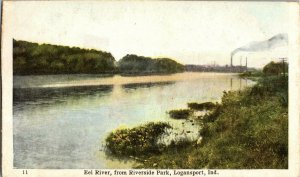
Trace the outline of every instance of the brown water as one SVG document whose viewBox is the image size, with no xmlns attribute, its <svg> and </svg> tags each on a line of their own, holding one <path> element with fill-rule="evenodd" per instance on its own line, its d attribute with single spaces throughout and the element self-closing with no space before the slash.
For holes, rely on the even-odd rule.
<svg viewBox="0 0 300 177">
<path fill-rule="evenodd" d="M 19 168 L 122 168 L 130 168 L 133 162 L 108 158 L 103 151 L 103 142 L 108 133 L 119 127 L 131 127 L 151 121 L 164 121 L 169 122 L 175 127 L 180 128 L 182 120 L 173 120 L 168 117 L 167 111 L 174 109 L 186 108 L 188 102 L 220 101 L 223 91 L 241 89 L 254 83 L 252 81 L 240 79 L 235 74 L 207 73 L 180 73 L 164 76 L 139 76 L 125 77 L 117 75 L 113 76 L 93 75 L 26 76 L 14 76 L 13 130 L 14 136 L 14 167 Z M 185 124 L 191 131 L 191 136 L 198 136 L 197 127 Z"/>
</svg>

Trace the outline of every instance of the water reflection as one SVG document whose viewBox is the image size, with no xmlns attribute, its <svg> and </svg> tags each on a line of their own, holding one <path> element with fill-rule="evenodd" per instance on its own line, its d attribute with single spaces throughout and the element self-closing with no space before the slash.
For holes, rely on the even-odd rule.
<svg viewBox="0 0 300 177">
<path fill-rule="evenodd" d="M 164 86 L 173 84 L 176 82 L 151 82 L 147 83 L 139 83 L 125 84 L 121 86 L 125 89 L 132 89 L 147 88 L 158 86 Z"/>
<path fill-rule="evenodd" d="M 63 74 L 61 75 L 49 75 L 23 76 L 14 76 L 13 79 L 13 87 L 16 88 L 26 88 L 39 87 L 50 83 L 52 84 L 56 84 L 68 82 L 79 82 L 89 80 L 94 81 L 106 79 L 110 79 L 114 76 L 110 74 L 70 74 L 72 75 L 67 74 Z"/>
<path fill-rule="evenodd" d="M 106 85 L 84 86 L 58 87 L 50 87 L 16 88 L 13 89 L 13 101 L 14 105 L 24 102 L 28 104 L 35 102 L 44 103 L 57 103 L 62 102 L 65 100 L 70 99 L 70 97 L 74 98 L 78 98 L 83 97 L 88 95 L 91 96 L 100 95 L 104 95 L 113 92 L 113 94 L 123 94 L 121 89 L 128 90 L 133 90 L 141 88 L 148 88 L 158 86 L 164 86 L 173 84 L 176 82 L 150 82 L 148 83 L 141 83 L 125 84 L 120 87 L 119 85 Z"/>
<path fill-rule="evenodd" d="M 112 85 L 106 85 L 104 86 L 101 85 L 97 86 L 82 86 L 70 87 L 48 88 L 39 87 L 37 88 L 14 88 L 13 91 L 13 101 L 14 105 L 15 105 L 21 102 L 37 102 L 42 101 L 52 103 L 61 102 L 65 100 L 69 99 L 69 97 L 78 98 L 83 97 L 87 95 L 91 95 L 104 94 L 108 93 L 112 91 L 113 87 Z"/>
</svg>

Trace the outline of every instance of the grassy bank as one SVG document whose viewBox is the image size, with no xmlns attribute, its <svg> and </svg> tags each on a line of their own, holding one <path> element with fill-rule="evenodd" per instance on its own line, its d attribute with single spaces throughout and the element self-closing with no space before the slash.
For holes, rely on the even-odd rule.
<svg viewBox="0 0 300 177">
<path fill-rule="evenodd" d="M 224 92 L 221 102 L 217 104 L 207 103 L 203 104 L 199 103 L 191 103 L 187 106 L 191 109 L 173 111 L 175 117 L 191 119 L 189 111 L 194 110 L 211 109 L 206 115 L 194 117 L 196 123 L 201 124 L 199 131 L 200 138 L 196 141 L 186 141 L 172 144 L 152 153 L 138 152 L 147 154 L 141 157 L 143 159 L 136 162 L 135 168 L 176 168 L 197 169 L 201 168 L 238 169 L 284 169 L 288 168 L 288 78 L 281 75 L 270 76 L 262 75 L 256 78 L 257 84 L 252 87 L 243 90 Z M 133 137 L 131 135 L 123 137 L 131 139 L 130 141 L 140 141 L 140 137 Z M 131 151 L 124 149 L 120 149 L 126 153 Z"/>
<path fill-rule="evenodd" d="M 267 78 L 261 78 L 254 87 L 242 91 L 228 92 L 224 93 L 221 104 L 213 109 L 211 113 L 198 120 L 204 125 L 200 132 L 202 139 L 201 143 L 192 142 L 183 148 L 179 149 L 169 148 L 161 154 L 150 157 L 146 162 L 137 164 L 136 168 L 152 168 L 155 162 L 157 168 L 224 168 L 246 169 L 253 168 L 259 169 L 262 168 L 288 168 L 288 126 L 287 91 L 287 78 L 277 77 L 269 77 Z"/>
</svg>

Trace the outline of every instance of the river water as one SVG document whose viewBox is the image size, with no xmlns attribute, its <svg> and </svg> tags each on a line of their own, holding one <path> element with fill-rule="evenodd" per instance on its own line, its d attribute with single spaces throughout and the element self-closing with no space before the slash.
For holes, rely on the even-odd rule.
<svg viewBox="0 0 300 177">
<path fill-rule="evenodd" d="M 81 169 L 94 168 L 130 168 L 133 162 L 113 159 L 105 155 L 103 151 L 103 142 L 108 133 L 120 127 L 131 127 L 151 121 L 164 121 L 169 122 L 173 125 L 182 125 L 182 120 L 171 120 L 166 112 L 173 109 L 187 108 L 187 102 L 220 101 L 223 91 L 241 89 L 247 86 L 251 86 L 253 82 L 241 79 L 234 74 L 214 73 L 177 73 L 177 74 L 158 76 L 128 76 L 124 77 L 119 75 L 110 76 L 96 75 L 70 75 L 22 76 L 14 76 L 13 120 L 14 150 L 14 168 L 25 168 Z M 194 129 L 189 127 L 190 131 Z"/>
</svg>

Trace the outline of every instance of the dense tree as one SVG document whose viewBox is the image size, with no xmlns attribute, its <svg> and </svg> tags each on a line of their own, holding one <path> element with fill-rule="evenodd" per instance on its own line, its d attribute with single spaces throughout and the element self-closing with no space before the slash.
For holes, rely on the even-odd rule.
<svg viewBox="0 0 300 177">
<path fill-rule="evenodd" d="M 112 73 L 116 71 L 115 60 L 113 56 L 110 53 L 96 50 L 81 49 L 77 47 L 72 47 L 60 46 L 56 45 L 31 43 L 31 42 L 13 40 L 13 62 L 14 74 L 18 75 L 45 74 L 71 74 L 84 73 L 88 74 L 105 73 Z"/>
<path fill-rule="evenodd" d="M 148 74 L 155 73 L 173 73 L 180 72 L 184 71 L 184 66 L 171 59 L 165 58 L 152 59 L 152 58 L 134 55 L 126 55 L 118 62 L 119 70 L 123 73 L 129 73 L 133 74 L 138 73 Z"/>
<path fill-rule="evenodd" d="M 267 75 L 279 75 L 283 73 L 287 73 L 288 71 L 288 64 L 285 62 L 275 62 L 273 61 L 269 63 L 263 68 L 263 73 Z"/>
<path fill-rule="evenodd" d="M 114 58 L 110 53 L 91 49 L 83 49 L 76 47 L 72 47 L 44 44 L 39 44 L 30 42 L 13 40 L 13 71 L 15 75 L 59 74 L 88 74 L 111 73 L 115 73 L 119 72 L 129 74 L 146 74 L 169 73 L 181 72 L 184 71 L 184 66 L 171 59 L 166 58 L 152 59 L 152 58 L 134 55 L 127 55 L 118 62 L 118 67 L 116 66 L 116 62 Z"/>
</svg>

